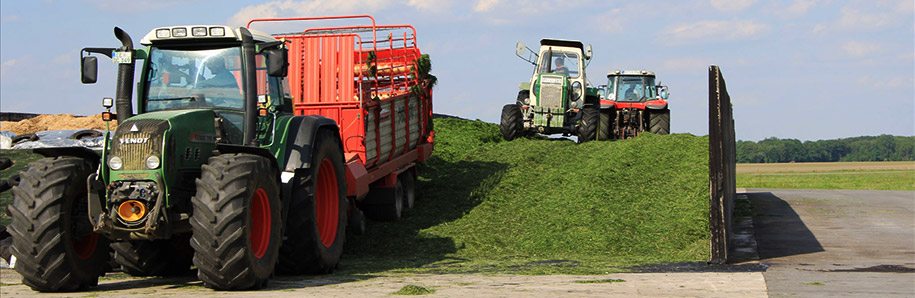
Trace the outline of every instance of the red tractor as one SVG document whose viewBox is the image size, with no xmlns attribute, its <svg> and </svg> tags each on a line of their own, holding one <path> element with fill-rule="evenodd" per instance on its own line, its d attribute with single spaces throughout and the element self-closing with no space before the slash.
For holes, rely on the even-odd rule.
<svg viewBox="0 0 915 298">
<path fill-rule="evenodd" d="M 625 139 L 637 136 L 641 132 L 648 131 L 655 134 L 670 134 L 670 113 L 667 100 L 669 96 L 668 88 L 655 82 L 655 75 L 652 71 L 638 70 L 616 70 L 608 74 L 608 83 L 600 88 L 601 96 L 600 104 L 601 110 L 598 140 Z"/>
</svg>

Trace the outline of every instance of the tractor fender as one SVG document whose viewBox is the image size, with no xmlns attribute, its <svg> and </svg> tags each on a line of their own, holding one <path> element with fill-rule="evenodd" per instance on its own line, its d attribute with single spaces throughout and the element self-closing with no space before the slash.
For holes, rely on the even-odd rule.
<svg viewBox="0 0 915 298">
<path fill-rule="evenodd" d="M 293 172 L 297 169 L 304 168 L 310 168 L 312 150 L 312 146 L 319 130 L 323 128 L 329 129 L 339 138 L 339 130 L 335 121 L 327 117 L 311 115 L 312 116 L 299 116 L 293 117 L 288 125 L 288 137 L 286 141 L 286 163 L 283 167 L 282 171 L 287 172 Z M 342 144 L 339 143 L 341 152 L 343 151 Z"/>
<path fill-rule="evenodd" d="M 335 121 L 327 117 L 312 115 L 307 116 L 296 116 L 292 118 L 287 126 L 287 134 L 285 156 L 285 165 L 282 165 L 282 171 L 278 174 L 281 181 L 281 195 L 283 198 L 283 206 L 282 210 L 284 222 L 288 216 L 289 205 L 291 201 L 292 191 L 308 181 L 304 178 L 308 176 L 313 152 L 312 146 L 320 129 L 330 129 L 339 139 L 339 129 Z M 343 152 L 342 144 L 338 143 L 341 152 Z"/>
<path fill-rule="evenodd" d="M 647 104 L 646 107 L 647 109 L 654 110 L 660 110 L 667 109 L 668 105 L 669 104 L 665 103 L 663 104 Z"/>
<path fill-rule="evenodd" d="M 101 153 L 85 147 L 53 147 L 51 148 L 36 148 L 31 150 L 35 153 L 46 157 L 50 157 L 71 156 L 81 158 L 91 162 L 94 165 L 98 165 L 101 161 Z"/>
</svg>

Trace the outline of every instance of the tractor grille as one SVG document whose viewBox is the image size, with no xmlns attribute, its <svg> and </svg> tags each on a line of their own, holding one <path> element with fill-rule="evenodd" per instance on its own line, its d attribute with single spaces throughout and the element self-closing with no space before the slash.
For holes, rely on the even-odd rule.
<svg viewBox="0 0 915 298">
<path fill-rule="evenodd" d="M 119 125 L 112 140 L 111 155 L 121 157 L 124 165 L 122 170 L 146 170 L 145 161 L 148 156 L 153 155 L 162 157 L 162 147 L 164 134 L 170 127 L 167 121 L 150 119 L 146 120 L 127 121 Z"/>
<path fill-rule="evenodd" d="M 540 102 L 540 106 L 548 108 L 558 108 L 563 107 L 563 100 L 562 96 L 563 90 L 563 84 L 541 84 L 539 102 Z"/>
</svg>

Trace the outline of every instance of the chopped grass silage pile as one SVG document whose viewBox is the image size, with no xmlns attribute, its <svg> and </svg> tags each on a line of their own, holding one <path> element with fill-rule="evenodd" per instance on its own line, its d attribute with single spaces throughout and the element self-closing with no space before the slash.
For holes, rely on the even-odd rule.
<svg viewBox="0 0 915 298">
<path fill-rule="evenodd" d="M 420 166 L 420 181 L 416 208 L 405 212 L 405 218 L 395 223 L 370 222 L 367 235 L 349 238 L 342 268 L 346 272 L 348 267 L 367 272 L 396 269 L 454 272 L 569 273 L 601 273 L 627 266 L 653 263 L 705 261 L 708 255 L 708 138 L 689 135 L 644 135 L 630 140 L 579 144 L 566 140 L 522 139 L 506 142 L 502 140 L 496 124 L 456 119 L 435 119 L 436 143 L 432 159 Z"/>
</svg>

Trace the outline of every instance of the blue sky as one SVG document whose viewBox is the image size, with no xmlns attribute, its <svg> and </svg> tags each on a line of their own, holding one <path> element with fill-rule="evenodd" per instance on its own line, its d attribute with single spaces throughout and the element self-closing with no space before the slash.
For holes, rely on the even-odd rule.
<svg viewBox="0 0 915 298">
<path fill-rule="evenodd" d="M 672 131 L 707 135 L 707 68 L 711 63 L 722 67 L 733 102 L 738 140 L 759 140 L 770 137 L 816 140 L 880 134 L 915 136 L 915 9 L 912 0 L 836 1 L 820 0 L 759 1 L 755 0 L 635 1 L 595 0 L 535 1 L 519 0 L 394 0 L 238 1 L 148 0 L 24 1 L 0 0 L 0 110 L 7 112 L 94 114 L 101 112 L 100 98 L 114 96 L 115 66 L 102 60 L 98 85 L 79 84 L 79 50 L 84 47 L 117 47 L 111 28 L 118 26 L 130 33 L 136 44 L 152 27 L 191 24 L 225 24 L 241 26 L 252 18 L 360 14 L 372 14 L 380 24 L 413 24 L 417 29 L 420 48 L 432 57 L 434 74 L 440 79 L 434 95 L 434 112 L 497 123 L 502 105 L 513 102 L 520 82 L 528 80 L 533 67 L 514 56 L 514 45 L 518 40 L 536 46 L 543 37 L 577 39 L 593 46 L 595 55 L 587 71 L 593 85 L 603 84 L 608 71 L 619 69 L 645 69 L 654 71 L 671 92 Z M 300 24 L 294 29 L 304 29 L 307 24 Z"/>
</svg>

